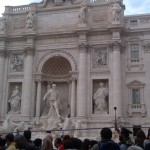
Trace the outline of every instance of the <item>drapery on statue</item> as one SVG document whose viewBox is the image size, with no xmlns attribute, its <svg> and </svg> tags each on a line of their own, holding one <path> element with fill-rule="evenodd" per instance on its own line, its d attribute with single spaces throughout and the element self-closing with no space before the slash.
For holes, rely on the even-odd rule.
<svg viewBox="0 0 150 150">
<path fill-rule="evenodd" d="M 115 4 L 113 4 L 112 7 L 112 21 L 115 22 L 119 22 L 121 17 L 121 6 L 117 3 Z"/>
<path fill-rule="evenodd" d="M 8 103 L 10 103 L 10 111 L 8 112 L 15 113 L 20 113 L 21 103 L 21 94 L 19 90 L 19 88 L 20 87 L 16 86 L 14 91 L 13 91 L 11 96 L 9 100 L 8 99 Z"/>
<path fill-rule="evenodd" d="M 43 99 L 45 101 L 47 98 L 47 104 L 46 108 L 45 108 L 43 113 L 42 116 L 45 116 L 49 118 L 57 118 L 55 117 L 59 118 L 60 116 L 59 111 L 59 107 L 58 107 L 60 103 L 60 100 L 59 93 L 56 89 L 56 84 L 52 84 L 52 88 L 48 89 L 48 90 L 45 95 Z"/>
<path fill-rule="evenodd" d="M 3 17 L 1 18 L 0 19 L 0 31 L 4 31 L 6 27 L 6 19 L 7 18 Z"/>
<path fill-rule="evenodd" d="M 106 87 L 104 87 L 104 83 L 100 83 L 100 86 L 94 94 L 93 98 L 94 100 L 94 112 L 101 111 L 107 111 L 108 108 L 106 98 L 108 95 L 108 88 Z"/>
<path fill-rule="evenodd" d="M 35 13 L 32 11 L 30 11 L 27 16 L 26 19 L 26 29 L 34 29 L 35 18 L 34 15 Z"/>
<path fill-rule="evenodd" d="M 79 18 L 79 23 L 84 24 L 87 22 L 86 11 L 86 6 L 81 6 L 81 9 L 79 11 L 79 16 L 78 14 Z"/>
</svg>

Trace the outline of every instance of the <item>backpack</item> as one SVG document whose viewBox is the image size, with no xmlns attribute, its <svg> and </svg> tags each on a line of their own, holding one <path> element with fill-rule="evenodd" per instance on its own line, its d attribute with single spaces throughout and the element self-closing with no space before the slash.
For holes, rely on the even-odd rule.
<svg viewBox="0 0 150 150">
<path fill-rule="evenodd" d="M 103 143 L 101 142 L 98 143 L 99 150 L 110 150 L 108 149 L 113 150 L 120 150 L 120 148 L 118 144 L 113 141 L 107 141 Z M 111 148 L 109 148 L 110 146 Z M 112 146 L 113 146 L 114 147 L 112 147 Z"/>
</svg>

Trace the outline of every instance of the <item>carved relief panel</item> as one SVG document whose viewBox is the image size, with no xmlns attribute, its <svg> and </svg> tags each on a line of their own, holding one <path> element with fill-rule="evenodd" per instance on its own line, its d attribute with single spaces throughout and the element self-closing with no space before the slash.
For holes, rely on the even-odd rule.
<svg viewBox="0 0 150 150">
<path fill-rule="evenodd" d="M 92 67 L 96 69 L 106 67 L 108 67 L 108 50 L 105 48 L 99 48 L 101 49 L 97 49 L 93 50 L 92 65 Z"/>
<path fill-rule="evenodd" d="M 10 68 L 10 71 L 13 72 L 23 72 L 23 66 L 24 64 L 23 55 L 17 54 L 12 54 L 10 58 L 10 66 L 9 64 Z"/>
<path fill-rule="evenodd" d="M 108 114 L 109 112 L 109 83 L 108 79 L 97 79 L 93 80 L 93 93 L 92 95 L 93 103 L 92 107 L 93 105 L 93 114 Z"/>
<path fill-rule="evenodd" d="M 8 100 L 8 113 L 12 113 L 19 114 L 21 110 L 21 106 L 22 92 L 22 83 L 18 82 L 14 82 L 9 84 Z"/>
</svg>

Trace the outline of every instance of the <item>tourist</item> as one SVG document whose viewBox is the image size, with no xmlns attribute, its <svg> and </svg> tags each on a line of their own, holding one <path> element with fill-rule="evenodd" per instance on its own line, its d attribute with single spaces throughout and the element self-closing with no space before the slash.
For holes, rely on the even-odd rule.
<svg viewBox="0 0 150 150">
<path fill-rule="evenodd" d="M 42 150 L 53 150 L 53 142 L 52 144 L 53 140 L 53 138 L 50 134 L 46 136 L 43 141 Z"/>
<path fill-rule="evenodd" d="M 0 137 L 0 150 L 5 150 L 6 148 L 6 140 Z"/>
<path fill-rule="evenodd" d="M 64 144 L 64 149 L 68 149 L 69 146 L 68 146 L 70 138 L 70 135 L 64 135 L 62 140 L 63 146 Z"/>
<path fill-rule="evenodd" d="M 5 138 L 6 138 L 7 148 L 7 150 L 16 150 L 14 139 L 14 135 L 12 133 L 8 133 L 10 134 L 7 134 Z"/>
<path fill-rule="evenodd" d="M 33 149 L 36 150 L 41 150 L 42 148 L 41 149 L 42 143 L 42 139 L 38 138 L 37 137 L 34 141 L 35 148 Z"/>
<path fill-rule="evenodd" d="M 67 150 L 71 149 L 75 149 L 80 150 L 82 147 L 82 141 L 80 139 L 71 137 L 70 139 L 65 142 L 64 149 L 66 150 L 69 149 Z"/>
<path fill-rule="evenodd" d="M 119 142 L 120 148 L 122 150 L 127 150 L 129 146 L 135 145 L 134 144 L 129 135 L 133 133 L 129 130 L 123 127 L 121 130 L 120 135 L 120 144 Z"/>
<path fill-rule="evenodd" d="M 150 143 L 150 129 L 149 127 L 147 137 L 144 141 L 144 149 L 146 145 L 146 144 Z"/>
<path fill-rule="evenodd" d="M 144 150 L 140 147 L 135 145 L 134 146 L 130 146 L 127 150 Z"/>
<path fill-rule="evenodd" d="M 89 139 L 84 139 L 82 145 L 82 150 L 90 150 L 91 148 L 91 143 Z"/>
<path fill-rule="evenodd" d="M 34 144 L 31 139 L 31 131 L 29 130 L 25 130 L 23 134 L 23 135 L 27 141 L 30 148 L 30 149 L 34 149 Z"/>
<path fill-rule="evenodd" d="M 56 138 L 54 142 L 55 147 L 59 150 L 64 150 L 64 147 L 62 143 L 61 138 Z"/>
<path fill-rule="evenodd" d="M 101 139 L 102 139 L 99 143 L 94 145 L 91 150 L 120 150 L 120 148 L 118 144 L 111 140 L 112 136 L 112 130 L 111 132 L 110 128 L 103 128 L 100 133 L 101 135 Z"/>
<path fill-rule="evenodd" d="M 32 147 L 31 149 L 27 141 L 24 136 L 20 135 L 16 135 L 15 138 L 16 148 L 20 150 L 24 149 L 27 150 L 32 150 Z"/>
<path fill-rule="evenodd" d="M 145 149 L 143 150 L 150 150 L 150 143 L 149 143 L 145 145 Z"/>
<path fill-rule="evenodd" d="M 144 132 L 142 131 L 144 130 L 139 130 L 137 133 L 135 141 L 135 145 L 136 145 L 144 149 L 144 141 L 146 138 L 146 136 Z"/>
</svg>

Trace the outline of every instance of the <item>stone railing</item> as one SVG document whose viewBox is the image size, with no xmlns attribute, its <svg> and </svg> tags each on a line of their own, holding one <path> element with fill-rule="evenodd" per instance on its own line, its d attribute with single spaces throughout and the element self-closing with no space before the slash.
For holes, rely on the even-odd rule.
<svg viewBox="0 0 150 150">
<path fill-rule="evenodd" d="M 92 3 L 90 4 L 95 3 L 105 3 L 110 1 L 112 0 L 89 0 L 89 3 Z"/>
<path fill-rule="evenodd" d="M 129 116 L 132 116 L 134 112 L 135 113 L 141 113 L 143 117 L 144 115 L 145 117 L 146 111 L 146 109 L 145 104 L 128 104 L 128 112 Z"/>
<path fill-rule="evenodd" d="M 17 13 L 20 12 L 18 13 L 22 12 L 26 12 L 30 10 L 31 9 L 29 5 L 24 5 L 22 6 L 14 6 L 12 9 L 13 14 L 14 13 Z"/>
<path fill-rule="evenodd" d="M 144 66 L 143 62 L 143 58 L 138 58 L 140 59 L 127 59 L 127 65 L 129 70 L 130 68 L 136 66 L 141 68 L 139 69 L 143 69 L 143 64 Z"/>
</svg>

